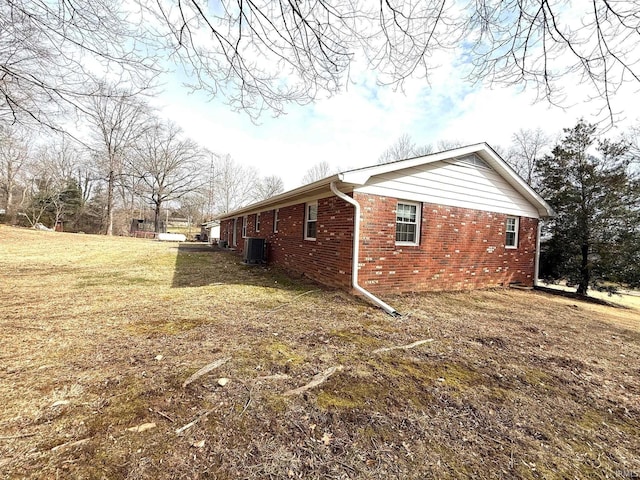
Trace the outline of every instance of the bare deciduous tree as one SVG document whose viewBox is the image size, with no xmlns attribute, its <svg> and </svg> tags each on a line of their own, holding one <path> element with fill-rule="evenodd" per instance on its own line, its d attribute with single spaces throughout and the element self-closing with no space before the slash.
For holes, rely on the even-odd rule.
<svg viewBox="0 0 640 480">
<path fill-rule="evenodd" d="M 206 213 L 206 205 L 207 201 L 206 196 L 201 193 L 201 191 L 193 191 L 180 198 L 177 202 L 177 208 L 173 210 L 175 214 L 179 215 L 187 219 L 189 226 L 205 221 Z"/>
<path fill-rule="evenodd" d="M 424 155 L 431 153 L 432 149 L 431 145 L 416 145 L 411 136 L 407 134 L 403 134 L 388 148 L 382 153 L 378 159 L 377 163 L 382 164 Z"/>
<path fill-rule="evenodd" d="M 128 155 L 132 157 L 135 143 L 149 126 L 149 110 L 147 106 L 135 98 L 134 92 L 122 90 L 103 84 L 99 96 L 91 97 L 87 111 L 94 130 L 94 142 L 97 153 L 96 158 L 96 170 L 101 178 L 106 182 L 106 209 L 105 232 L 108 236 L 113 234 L 115 195 L 116 188 L 123 183 L 123 168 Z"/>
<path fill-rule="evenodd" d="M 15 127 L 0 127 L 0 193 L 4 199 L 4 206 L 7 216 L 11 221 L 15 221 L 15 211 L 14 196 L 21 174 L 23 173 L 29 159 L 29 150 L 28 146 L 29 142 L 26 134 Z"/>
<path fill-rule="evenodd" d="M 137 154 L 129 166 L 134 175 L 141 179 L 146 187 L 142 194 L 147 201 L 154 209 L 154 221 L 156 233 L 160 231 L 160 216 L 162 206 L 167 203 L 179 199 L 185 195 L 195 191 L 201 186 L 203 179 L 200 175 L 203 152 L 197 144 L 191 140 L 183 138 L 181 130 L 174 124 L 170 123 L 164 124 L 157 122 L 142 133 L 137 146 Z"/>
<path fill-rule="evenodd" d="M 60 135 L 52 139 L 49 144 L 41 147 L 35 155 L 36 160 L 30 164 L 29 199 L 28 207 L 21 213 L 29 222 L 33 226 L 40 222 L 47 223 L 52 230 L 67 215 L 71 216 L 81 207 L 82 195 L 76 177 L 78 168 L 83 162 L 81 151 L 64 136 Z"/>
<path fill-rule="evenodd" d="M 302 179 L 302 184 L 308 184 L 323 179 L 331 174 L 331 166 L 327 161 L 323 160 L 315 164 L 310 168 L 306 172 Z"/>
<path fill-rule="evenodd" d="M 551 138 L 539 128 L 536 129 L 520 129 L 512 135 L 512 144 L 507 154 L 507 161 L 522 178 L 531 186 L 535 186 L 538 166 L 538 161 L 541 159 L 545 149 L 549 147 Z"/>
<path fill-rule="evenodd" d="M 274 196 L 284 191 L 284 184 L 282 178 L 278 176 L 273 175 L 271 176 L 266 176 L 259 180 L 255 188 L 255 201 L 265 200 Z"/>
<path fill-rule="evenodd" d="M 217 158 L 215 162 L 215 202 L 218 213 L 226 213 L 237 209 L 250 203 L 254 199 L 255 189 L 258 182 L 258 177 L 255 169 L 241 165 L 235 162 L 230 155 L 222 155 Z"/>
<path fill-rule="evenodd" d="M 464 146 L 463 142 L 457 139 L 444 139 L 438 141 L 437 144 L 438 151 L 443 151 L 450 150 Z"/>
</svg>

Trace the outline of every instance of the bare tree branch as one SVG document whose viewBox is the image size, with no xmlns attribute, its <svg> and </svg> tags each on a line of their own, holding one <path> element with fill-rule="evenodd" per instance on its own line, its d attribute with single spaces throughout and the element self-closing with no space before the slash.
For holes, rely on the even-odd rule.
<svg viewBox="0 0 640 480">
<path fill-rule="evenodd" d="M 67 130 L 61 126 L 62 116 L 85 112 L 84 99 L 99 95 L 98 79 L 108 77 L 111 81 L 125 83 L 139 91 L 144 91 L 158 72 L 154 57 L 139 43 L 150 38 L 131 18 L 134 12 L 126 10 L 118 0 L 97 0 L 78 6 L 74 0 L 47 1 L 43 0 L 3 0 L 0 4 L 0 121 L 43 124 L 57 131 Z"/>
<path fill-rule="evenodd" d="M 154 207 L 156 232 L 160 232 L 160 214 L 162 206 L 197 190 L 205 181 L 204 176 L 200 175 L 200 162 L 203 157 L 203 151 L 193 140 L 182 138 L 182 131 L 175 125 L 169 122 L 164 124 L 158 122 L 143 131 L 136 147 L 137 151 L 136 158 L 130 159 L 129 170 L 143 182 L 146 187 L 142 193 L 147 202 Z"/>
<path fill-rule="evenodd" d="M 408 79 L 429 79 L 443 52 L 450 54 L 461 77 L 483 85 L 504 84 L 534 89 L 541 100 L 564 105 L 570 100 L 561 85 L 568 77 L 589 87 L 591 96 L 611 123 L 617 116 L 616 92 L 626 83 L 640 85 L 640 0 L 593 0 L 575 3 L 564 0 L 476 0 L 466 3 L 443 0 L 316 0 L 309 2 L 289 0 L 129 0 L 97 0 L 80 5 L 74 0 L 1 0 L 0 5 L 0 121 L 34 120 L 59 129 L 59 116 L 70 111 L 83 112 L 83 97 L 97 95 L 97 80 L 107 80 L 143 90 L 160 70 L 156 59 L 162 54 L 165 69 L 178 66 L 189 87 L 226 100 L 232 108 L 247 112 L 254 119 L 266 110 L 280 114 L 288 102 L 303 104 L 337 93 L 348 86 L 353 64 L 363 65 L 375 74 L 378 84 L 402 88 Z"/>
<path fill-rule="evenodd" d="M 331 169 L 330 164 L 326 161 L 322 161 L 317 163 L 307 170 L 305 174 L 302 179 L 302 184 L 308 184 L 323 179 L 331 174 Z"/>
<path fill-rule="evenodd" d="M 403 134 L 389 147 L 382 153 L 378 159 L 377 163 L 382 164 L 428 154 L 432 152 L 432 148 L 431 145 L 426 145 L 420 146 L 415 144 L 411 136 L 407 134 Z"/>
</svg>

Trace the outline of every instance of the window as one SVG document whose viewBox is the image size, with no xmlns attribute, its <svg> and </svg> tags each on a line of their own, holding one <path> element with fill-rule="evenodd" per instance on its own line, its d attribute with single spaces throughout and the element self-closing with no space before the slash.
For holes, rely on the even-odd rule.
<svg viewBox="0 0 640 480">
<path fill-rule="evenodd" d="M 314 240 L 316 239 L 317 227 L 317 202 L 316 202 L 306 204 L 305 221 L 305 239 Z"/>
<path fill-rule="evenodd" d="M 273 229 L 273 233 L 277 233 L 278 232 L 279 214 L 279 209 L 275 209 L 274 212 Z"/>
<path fill-rule="evenodd" d="M 419 241 L 418 235 L 419 229 L 419 218 L 418 213 L 420 210 L 420 205 L 416 203 L 398 202 L 396 210 L 396 244 L 403 245 L 418 245 Z"/>
<path fill-rule="evenodd" d="M 505 248 L 517 248 L 518 240 L 518 226 L 519 222 L 517 217 L 507 217 L 505 227 Z"/>
<path fill-rule="evenodd" d="M 256 213 L 255 222 L 255 231 L 258 232 L 260 231 L 260 213 Z"/>
<path fill-rule="evenodd" d="M 247 228 L 248 218 L 247 216 L 243 216 L 242 221 L 242 238 L 246 238 L 247 236 Z"/>
</svg>

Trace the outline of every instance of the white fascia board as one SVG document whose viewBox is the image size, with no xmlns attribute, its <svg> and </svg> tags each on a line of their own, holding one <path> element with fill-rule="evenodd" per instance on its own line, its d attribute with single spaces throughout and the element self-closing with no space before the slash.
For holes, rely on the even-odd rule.
<svg viewBox="0 0 640 480">
<path fill-rule="evenodd" d="M 555 213 L 549 204 L 518 175 L 507 162 L 502 159 L 488 144 L 483 144 L 487 147 L 476 153 L 497 172 L 517 191 L 536 208 L 540 217 L 553 217 Z"/>
</svg>

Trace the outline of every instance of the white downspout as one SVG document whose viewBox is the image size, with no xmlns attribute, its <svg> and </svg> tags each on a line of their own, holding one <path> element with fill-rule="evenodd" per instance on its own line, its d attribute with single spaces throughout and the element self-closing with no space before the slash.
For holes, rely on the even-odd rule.
<svg viewBox="0 0 640 480">
<path fill-rule="evenodd" d="M 539 286 L 539 274 L 540 252 L 540 242 L 542 222 L 541 219 L 538 219 L 537 231 L 536 244 L 536 248 L 534 268 L 534 279 L 533 283 L 534 287 Z"/>
<path fill-rule="evenodd" d="M 370 292 L 366 290 L 358 284 L 359 258 L 360 207 L 359 203 L 336 188 L 334 180 L 330 184 L 331 191 L 338 197 L 354 206 L 354 224 L 352 264 L 352 284 L 353 288 L 381 308 L 387 313 L 393 316 L 402 316 L 395 309 L 384 302 Z"/>
</svg>

